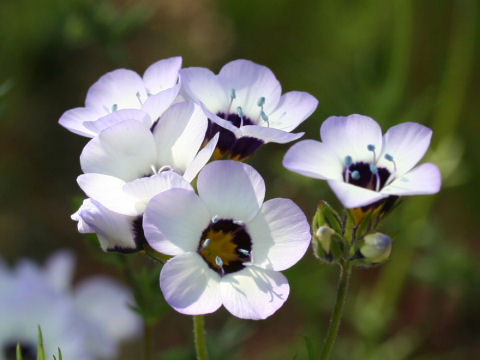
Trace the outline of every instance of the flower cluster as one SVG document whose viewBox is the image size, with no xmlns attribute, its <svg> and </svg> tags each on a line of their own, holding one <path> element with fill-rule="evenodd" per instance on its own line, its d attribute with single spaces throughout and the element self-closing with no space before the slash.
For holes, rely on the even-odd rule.
<svg viewBox="0 0 480 360">
<path fill-rule="evenodd" d="M 308 223 L 302 211 L 289 199 L 274 199 L 264 202 L 265 184 L 255 168 L 237 161 L 247 158 L 267 142 L 286 143 L 298 139 L 304 133 L 290 133 L 313 112 L 319 102 L 309 93 L 294 91 L 282 94 L 281 86 L 270 69 L 247 60 L 235 60 L 225 65 L 217 75 L 204 68 L 181 68 L 181 58 L 176 57 L 157 62 L 149 67 L 142 77 L 133 71 L 121 69 L 105 74 L 89 88 L 85 101 L 85 106 L 66 111 L 59 120 L 60 124 L 74 133 L 91 138 L 79 156 L 83 173 L 76 181 L 88 197 L 72 218 L 78 222 L 78 230 L 83 233 L 96 233 L 103 250 L 123 252 L 149 251 L 171 257 L 163 267 L 160 277 L 160 286 L 168 303 L 178 311 L 187 314 L 203 314 L 215 311 L 223 304 L 232 314 L 242 318 L 263 319 L 275 312 L 288 299 L 289 287 L 286 278 L 279 272 L 295 264 L 306 252 L 311 238 Z"/>
<path fill-rule="evenodd" d="M 21 344 L 23 359 L 36 359 L 37 339 L 37 325 L 41 326 L 44 337 L 44 347 L 48 359 L 52 359 L 60 346 L 64 358 L 82 360 L 109 359 L 116 358 L 120 342 L 139 335 L 141 331 L 140 318 L 127 307 L 133 305 L 133 297 L 124 287 L 105 277 L 96 277 L 84 280 L 72 290 L 71 285 L 73 275 L 74 259 L 69 252 L 58 252 L 51 257 L 43 268 L 28 260 L 23 260 L 11 271 L 0 261 L 0 360 L 14 359 L 17 342 Z"/>
</svg>

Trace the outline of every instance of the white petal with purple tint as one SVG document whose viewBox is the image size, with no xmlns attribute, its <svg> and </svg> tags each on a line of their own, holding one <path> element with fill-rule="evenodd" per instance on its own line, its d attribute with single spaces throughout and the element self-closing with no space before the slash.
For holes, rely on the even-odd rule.
<svg viewBox="0 0 480 360">
<path fill-rule="evenodd" d="M 146 70 L 143 76 L 144 85 L 150 95 L 152 95 L 169 88 L 171 88 L 177 83 L 178 79 L 178 74 L 182 64 L 182 58 L 179 56 L 160 60 L 149 66 Z"/>
<path fill-rule="evenodd" d="M 278 104 L 272 113 L 268 114 L 270 125 L 271 126 L 277 129 L 289 132 L 293 130 L 314 112 L 318 104 L 318 100 L 307 92 L 292 91 L 282 95 Z"/>
<path fill-rule="evenodd" d="M 435 194 L 441 189 L 441 174 L 439 169 L 435 164 L 429 163 L 424 163 L 413 169 L 381 190 L 381 193 L 386 194 L 402 196 L 407 195 Z"/>
</svg>

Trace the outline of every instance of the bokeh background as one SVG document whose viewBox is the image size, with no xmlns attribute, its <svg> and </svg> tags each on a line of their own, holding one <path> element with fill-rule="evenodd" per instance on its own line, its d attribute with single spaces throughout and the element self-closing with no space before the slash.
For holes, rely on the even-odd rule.
<svg viewBox="0 0 480 360">
<path fill-rule="evenodd" d="M 395 240 L 391 260 L 383 267 L 354 271 L 344 320 L 334 354 L 334 359 L 389 360 L 414 359 L 478 359 L 480 355 L 480 223 L 480 152 L 479 31 L 480 5 L 477 0 L 367 0 L 363 1 L 329 0 L 222 1 L 218 0 L 1 0 L 0 11 L 0 256 L 10 263 L 27 256 L 42 262 L 57 248 L 74 248 L 78 258 L 77 280 L 96 273 L 109 274 L 127 281 L 109 258 L 76 231 L 76 224 L 69 218 L 82 194 L 74 179 L 80 174 L 79 154 L 87 140 L 62 129 L 56 122 L 65 110 L 82 105 L 88 87 L 103 73 L 123 66 L 142 73 L 148 65 L 162 58 L 183 55 L 184 66 L 206 66 L 217 72 L 224 63 L 237 58 L 247 58 L 272 68 L 285 90 L 306 90 L 320 99 L 317 111 L 298 129 L 306 132 L 305 138 L 317 138 L 320 124 L 329 115 L 366 114 L 377 120 L 384 129 L 403 121 L 417 121 L 434 129 L 434 139 L 426 158 L 440 165 L 444 181 L 441 194 L 406 199 L 382 227 Z M 265 322 L 235 320 L 224 309 L 206 318 L 212 359 L 307 359 L 307 344 L 316 352 L 325 333 L 334 298 L 338 269 L 318 262 L 309 251 L 297 266 L 285 272 L 291 283 L 291 295 L 285 306 Z M 311 218 L 320 198 L 340 206 L 325 183 L 288 172 L 280 164 L 288 145 L 266 145 L 249 160 L 267 181 L 267 197 L 292 197 Z M 159 322 L 150 326 L 158 359 L 193 359 L 190 319 L 167 308 L 158 290 Z M 142 345 L 140 340 L 125 347 L 122 359 L 141 359 Z M 137 272 L 154 273 L 154 264 L 144 259 L 133 260 Z"/>
</svg>

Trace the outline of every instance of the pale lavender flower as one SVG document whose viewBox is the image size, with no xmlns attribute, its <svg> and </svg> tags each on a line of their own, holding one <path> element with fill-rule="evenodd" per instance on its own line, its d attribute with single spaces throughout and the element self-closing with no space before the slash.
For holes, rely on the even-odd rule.
<svg viewBox="0 0 480 360">
<path fill-rule="evenodd" d="M 85 106 L 66 111 L 58 121 L 62 126 L 77 134 L 88 137 L 94 137 L 102 130 L 112 125 L 113 118 L 104 118 L 108 115 L 117 111 L 124 112 L 128 115 L 136 109 L 141 110 L 149 115 L 150 126 L 154 123 L 175 100 L 180 89 L 178 82 L 178 73 L 181 67 L 182 57 L 173 57 L 156 62 L 148 67 L 142 78 L 135 71 L 124 69 L 118 69 L 104 75 L 89 88 L 85 101 Z"/>
<path fill-rule="evenodd" d="M 248 319 L 264 319 L 271 315 L 283 305 L 289 294 L 288 280 L 279 272 L 292 266 L 306 253 L 310 240 L 309 225 L 303 212 L 289 199 L 277 198 L 264 202 L 265 184 L 259 173 L 249 165 L 233 161 L 216 161 L 207 165 L 199 174 L 197 183 L 198 195 L 193 191 L 185 189 L 173 189 L 162 192 L 151 200 L 145 211 L 143 226 L 148 243 L 154 249 L 162 253 L 174 256 L 163 266 L 160 277 L 160 286 L 166 300 L 176 310 L 185 314 L 204 314 L 214 312 L 222 305 L 235 316 Z"/>
<path fill-rule="evenodd" d="M 24 360 L 36 359 L 37 335 L 37 325 L 41 326 L 47 358 L 51 359 L 60 346 L 64 358 L 82 360 L 111 359 L 117 356 L 120 342 L 141 335 L 141 319 L 127 307 L 133 303 L 133 298 L 129 291 L 112 280 L 102 277 L 86 279 L 72 290 L 72 282 L 74 259 L 70 252 L 58 252 L 51 257 L 43 268 L 28 260 L 21 261 L 13 271 L 4 266 L 0 266 L 0 360 L 15 359 L 15 349 L 17 342 L 21 342 Z"/>
<path fill-rule="evenodd" d="M 232 158 L 241 159 L 253 154 L 261 145 L 268 142 L 285 143 L 298 139 L 304 133 L 289 133 L 313 113 L 317 106 L 318 102 L 313 96 L 307 93 L 296 91 L 288 92 L 282 95 L 281 85 L 271 70 L 266 67 L 247 60 L 240 59 L 230 62 L 223 66 L 218 75 L 205 68 L 193 67 L 180 70 L 180 77 L 184 96 L 200 104 L 210 120 L 206 138 L 210 140 L 218 131 L 221 135 L 217 146 L 221 154 L 227 154 Z"/>
<path fill-rule="evenodd" d="M 438 192 L 441 186 L 441 175 L 437 166 L 431 163 L 425 163 L 415 167 L 428 149 L 432 134 L 432 130 L 418 123 L 408 122 L 391 127 L 383 136 L 381 128 L 372 118 L 354 114 L 346 117 L 336 116 L 329 117 L 322 125 L 320 131 L 322 142 L 311 140 L 300 141 L 289 149 L 284 157 L 283 164 L 289 170 L 314 178 L 326 180 L 343 205 L 348 208 L 364 207 L 392 196 L 431 194 Z"/>
</svg>

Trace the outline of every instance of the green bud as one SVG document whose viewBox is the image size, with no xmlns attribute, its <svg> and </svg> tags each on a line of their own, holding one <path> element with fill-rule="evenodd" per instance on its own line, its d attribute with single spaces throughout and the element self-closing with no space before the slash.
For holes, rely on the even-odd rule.
<svg viewBox="0 0 480 360">
<path fill-rule="evenodd" d="M 368 262 L 373 263 L 379 263 L 383 262 L 389 258 L 391 252 L 392 246 L 392 242 L 390 237 L 384 234 L 380 233 L 367 234 L 363 239 L 364 243 L 360 248 L 360 253 Z"/>
<path fill-rule="evenodd" d="M 331 228 L 327 226 L 322 226 L 317 229 L 317 230 L 314 235 L 315 240 L 317 240 L 322 247 L 325 252 L 326 253 L 330 253 L 331 244 L 333 235 L 335 234 L 335 231 Z"/>
</svg>

